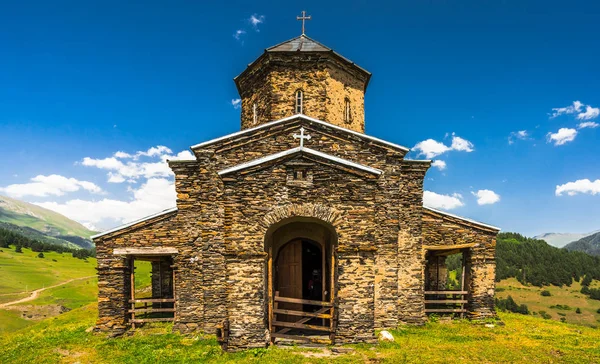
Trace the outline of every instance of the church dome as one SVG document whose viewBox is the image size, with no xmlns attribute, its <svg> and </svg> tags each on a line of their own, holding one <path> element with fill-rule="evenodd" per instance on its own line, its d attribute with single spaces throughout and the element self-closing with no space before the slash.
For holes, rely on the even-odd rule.
<svg viewBox="0 0 600 364">
<path fill-rule="evenodd" d="M 241 98 L 241 128 L 245 129 L 296 114 L 303 114 L 346 128 L 364 133 L 364 97 L 371 75 L 370 73 L 331 49 L 303 34 L 300 36 L 268 48 L 238 76 L 234 80 Z"/>
</svg>

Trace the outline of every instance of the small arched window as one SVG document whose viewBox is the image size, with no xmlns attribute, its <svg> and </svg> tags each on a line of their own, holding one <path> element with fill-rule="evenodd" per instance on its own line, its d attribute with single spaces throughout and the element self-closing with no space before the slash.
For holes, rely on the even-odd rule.
<svg viewBox="0 0 600 364">
<path fill-rule="evenodd" d="M 303 91 L 301 90 L 297 90 L 296 93 L 296 104 L 295 108 L 296 114 L 302 114 L 303 112 Z"/>
<path fill-rule="evenodd" d="M 351 124 L 351 113 L 350 100 L 347 98 L 345 98 L 344 109 L 344 121 L 349 124 L 350 122 Z"/>
<path fill-rule="evenodd" d="M 255 102 L 253 105 L 253 121 L 255 125 L 257 122 L 257 105 Z"/>
</svg>

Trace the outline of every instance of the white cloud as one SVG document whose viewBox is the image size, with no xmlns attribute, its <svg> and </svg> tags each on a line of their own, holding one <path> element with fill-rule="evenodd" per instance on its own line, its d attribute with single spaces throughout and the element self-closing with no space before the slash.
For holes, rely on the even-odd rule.
<svg viewBox="0 0 600 364">
<path fill-rule="evenodd" d="M 590 105 L 586 105 L 578 101 L 574 101 L 572 105 L 565 107 L 552 109 L 553 112 L 550 116 L 550 118 L 554 118 L 566 114 L 572 114 L 577 113 L 577 119 L 582 120 L 590 120 L 596 118 L 600 115 L 600 108 L 595 108 Z M 583 107 L 585 107 L 585 111 L 582 111 Z"/>
<path fill-rule="evenodd" d="M 584 120 L 588 120 L 596 118 L 600 115 L 600 108 L 594 108 L 588 105 L 586 107 L 586 111 L 582 112 L 577 115 L 577 119 Z"/>
<path fill-rule="evenodd" d="M 451 195 L 444 195 L 429 191 L 424 191 L 423 198 L 423 204 L 426 206 L 439 209 L 449 210 L 464 206 L 463 199 L 462 195 L 455 193 Z"/>
<path fill-rule="evenodd" d="M 193 155 L 190 151 L 183 151 L 173 156 L 171 149 L 164 146 L 156 146 L 144 151 L 139 151 L 134 154 L 122 152 L 116 152 L 113 157 L 98 159 L 87 157 L 82 160 L 81 164 L 85 166 L 108 170 L 108 182 L 112 183 L 135 182 L 142 177 L 147 178 L 166 177 L 174 175 L 166 162 L 168 160 L 191 160 L 195 159 Z M 144 162 L 138 161 L 141 157 L 152 158 L 158 158 L 160 161 Z M 130 158 L 131 160 L 124 162 L 116 158 L 117 154 L 122 158 Z"/>
<path fill-rule="evenodd" d="M 500 195 L 491 190 L 483 189 L 484 190 L 479 190 L 476 192 L 471 192 L 476 198 L 477 196 L 477 201 L 478 205 L 494 204 L 495 203 L 500 201 Z"/>
<path fill-rule="evenodd" d="M 568 128 L 561 128 L 555 133 L 551 133 L 551 132 L 547 134 L 548 142 L 553 142 L 555 146 L 563 145 L 574 140 L 577 134 L 578 133 L 576 129 Z"/>
<path fill-rule="evenodd" d="M 237 98 L 239 99 L 233 99 L 231 100 L 231 104 L 234 108 L 235 109 L 239 109 L 241 106 L 241 99 Z"/>
<path fill-rule="evenodd" d="M 446 168 L 446 162 L 442 160 L 435 160 L 434 162 L 433 160 L 432 166 L 438 168 L 440 170 L 445 170 Z"/>
<path fill-rule="evenodd" d="M 127 153 L 120 151 L 116 151 L 118 152 L 114 153 L 114 157 L 117 158 L 123 159 L 132 158 L 133 156 Z"/>
<path fill-rule="evenodd" d="M 554 118 L 564 114 L 572 114 L 576 112 L 580 112 L 583 105 L 580 101 L 574 101 L 572 105 L 566 107 L 558 108 L 554 108 L 552 109 L 553 113 L 551 114 L 550 118 Z"/>
<path fill-rule="evenodd" d="M 111 221 L 113 225 L 126 223 L 152 214 L 176 205 L 176 194 L 174 184 L 171 180 L 163 178 L 150 178 L 137 189 L 128 189 L 133 198 L 129 201 L 124 201 L 112 199 L 104 199 L 97 201 L 93 201 L 77 199 L 69 200 L 64 203 L 50 202 L 38 202 L 37 205 L 50 209 L 89 226 L 97 226 L 107 221 Z"/>
<path fill-rule="evenodd" d="M 234 32 L 233 36 L 236 40 L 240 41 L 242 37 L 246 32 L 246 31 L 242 29 L 239 29 Z"/>
<path fill-rule="evenodd" d="M 255 31 L 259 32 L 260 31 L 258 27 L 258 25 L 264 23 L 265 17 L 266 16 L 262 15 L 252 14 L 248 20 L 248 21 L 252 26 L 255 30 Z"/>
<path fill-rule="evenodd" d="M 14 184 L 0 188 L 0 191 L 12 197 L 20 198 L 26 196 L 34 196 L 38 197 L 53 196 L 62 196 L 69 192 L 75 192 L 82 189 L 95 194 L 103 193 L 102 189 L 94 183 L 86 181 L 81 181 L 74 178 L 69 178 L 59 175 L 53 174 L 47 176 L 41 175 L 31 178 L 31 183 L 19 184 Z"/>
<path fill-rule="evenodd" d="M 452 150 L 459 151 L 472 152 L 474 149 L 474 145 L 469 141 L 460 137 L 455 135 L 455 133 L 452 133 L 452 142 L 450 147 L 441 142 L 439 142 L 433 139 L 429 139 L 419 142 L 412 148 L 419 151 L 419 155 L 425 155 L 426 158 L 433 158 L 437 156 Z"/>
<path fill-rule="evenodd" d="M 596 128 L 600 126 L 600 124 L 596 123 L 596 122 L 589 121 L 587 122 L 582 122 L 577 125 L 578 129 L 591 128 Z"/>
<path fill-rule="evenodd" d="M 565 184 L 556 186 L 555 195 L 560 196 L 564 193 L 570 196 L 573 196 L 580 193 L 583 194 L 589 194 L 593 195 L 600 194 L 600 179 L 593 181 L 588 180 L 590 179 L 581 179 L 573 182 L 569 182 Z"/>
<path fill-rule="evenodd" d="M 528 130 L 519 130 L 521 131 L 511 132 L 508 138 L 508 142 L 509 144 L 513 144 L 514 143 L 514 139 L 526 140 L 529 139 L 529 133 L 526 131 Z"/>
<path fill-rule="evenodd" d="M 474 148 L 473 144 L 469 141 L 455 135 L 455 133 L 452 133 L 452 140 L 451 149 L 453 150 L 460 151 L 471 152 L 475 149 Z"/>
</svg>

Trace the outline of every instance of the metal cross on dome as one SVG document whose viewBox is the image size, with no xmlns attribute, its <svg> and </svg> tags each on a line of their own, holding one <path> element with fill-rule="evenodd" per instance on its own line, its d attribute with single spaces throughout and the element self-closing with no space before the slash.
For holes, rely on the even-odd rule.
<svg viewBox="0 0 600 364">
<path fill-rule="evenodd" d="M 306 11 L 302 11 L 302 16 L 297 16 L 297 20 L 301 20 L 302 22 L 302 35 L 306 34 L 305 33 L 305 20 L 311 20 L 311 16 L 306 16 Z"/>
<path fill-rule="evenodd" d="M 300 129 L 300 134 L 295 134 L 293 135 L 294 139 L 300 139 L 300 145 L 301 149 L 303 147 L 304 139 L 309 140 L 311 139 L 311 136 L 307 134 L 307 135 L 304 134 L 305 130 L 302 126 Z"/>
</svg>

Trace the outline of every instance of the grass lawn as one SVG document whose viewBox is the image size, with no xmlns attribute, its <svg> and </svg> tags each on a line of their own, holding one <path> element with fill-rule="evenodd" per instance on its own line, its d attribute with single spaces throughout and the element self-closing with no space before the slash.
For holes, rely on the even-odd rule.
<svg viewBox="0 0 600 364">
<path fill-rule="evenodd" d="M 585 295 L 580 293 L 581 286 L 579 282 L 575 282 L 569 287 L 548 286 L 541 288 L 533 286 L 524 286 L 515 279 L 511 278 L 497 283 L 497 288 L 501 289 L 496 293 L 496 297 L 501 298 L 505 298 L 509 295 L 514 299 L 517 304 L 526 304 L 531 312 L 537 312 L 544 311 L 551 315 L 552 320 L 560 320 L 561 317 L 565 317 L 566 322 L 595 327 L 600 326 L 600 314 L 597 312 L 600 307 L 600 301 L 587 298 Z M 545 290 L 549 291 L 552 296 L 542 296 L 541 292 Z M 568 309 L 552 307 L 557 305 L 568 306 Z M 594 281 L 591 287 L 596 287 L 599 283 Z M 576 308 L 580 308 L 581 314 L 576 313 Z"/>
<path fill-rule="evenodd" d="M 600 330 L 515 314 L 499 314 L 506 325 L 491 328 L 465 321 L 430 323 L 423 327 L 406 327 L 393 331 L 396 341 L 377 346 L 365 345 L 352 345 L 355 351 L 349 354 L 319 357 L 314 355 L 324 355 L 322 349 L 289 348 L 272 347 L 267 349 L 254 349 L 239 353 L 222 353 L 214 338 L 188 337 L 170 332 L 171 325 L 158 325 L 138 331 L 133 335 L 109 340 L 103 335 L 87 333 L 86 329 L 94 325 L 97 313 L 94 303 L 53 318 L 48 319 L 9 335 L 0 335 L 0 362 L 47 363 L 65 362 L 126 363 L 212 362 L 216 363 L 235 362 L 301 363 L 362 362 L 417 363 L 430 362 L 435 363 L 464 362 L 501 363 L 521 362 L 536 363 L 587 363 L 600 361 Z"/>
<path fill-rule="evenodd" d="M 96 274 L 96 258 L 88 258 L 86 261 L 72 257 L 71 253 L 67 253 L 59 254 L 55 252 L 44 252 L 45 258 L 37 258 L 38 253 L 25 248 L 22 249 L 23 253 L 16 253 L 11 245 L 11 249 L 5 248 L 1 249 L 0 256 L 0 294 L 30 291 L 63 282 L 73 278 L 92 276 Z"/>
</svg>

